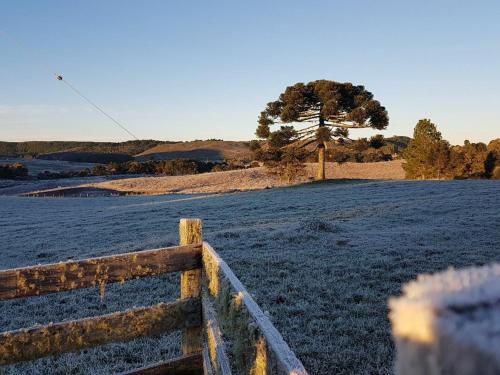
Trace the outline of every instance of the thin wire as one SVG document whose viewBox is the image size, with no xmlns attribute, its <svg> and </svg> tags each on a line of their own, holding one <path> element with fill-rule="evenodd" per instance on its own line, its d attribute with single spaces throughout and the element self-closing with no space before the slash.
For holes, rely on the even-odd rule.
<svg viewBox="0 0 500 375">
<path fill-rule="evenodd" d="M 136 136 L 124 126 L 119 122 L 107 113 L 101 108 L 82 93 L 66 80 L 64 77 L 56 75 L 56 78 L 64 83 L 72 90 L 78 95 L 85 100 L 97 110 L 100 112 L 112 121 L 136 140 L 140 139 Z M 58 78 L 60 77 L 61 79 Z"/>
<path fill-rule="evenodd" d="M 136 140 L 140 139 L 136 136 L 123 125 L 106 112 L 77 89 L 71 84 L 62 76 L 56 73 L 52 73 L 52 69 L 47 65 L 36 59 L 40 67 L 45 67 L 43 69 L 52 74 L 60 81 L 66 84 L 69 88 L 86 101 L 92 106 L 112 121 Z M 30 49 L 18 40 L 3 30 L 0 30 L 0 34 L 11 41 L 21 49 L 26 51 L 34 57 L 38 57 Z"/>
</svg>

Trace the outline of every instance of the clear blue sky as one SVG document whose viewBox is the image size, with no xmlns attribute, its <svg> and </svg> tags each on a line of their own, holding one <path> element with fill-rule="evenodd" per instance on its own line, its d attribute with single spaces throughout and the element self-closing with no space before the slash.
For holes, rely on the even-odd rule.
<svg viewBox="0 0 500 375">
<path fill-rule="evenodd" d="M 454 143 L 462 143 L 464 139 L 486 141 L 500 136 L 500 1 L 326 1 L 91 1 L 3 1 L 0 5 L 0 27 L 21 42 L 26 50 L 0 35 L 0 140 L 127 140 L 129 136 L 51 76 L 50 72 L 57 71 L 141 138 L 171 140 L 218 138 L 229 140 L 253 139 L 258 113 L 288 85 L 318 79 L 329 79 L 364 84 L 389 111 L 390 123 L 385 135 L 410 135 L 417 120 L 426 117 L 436 122 L 444 137 Z M 376 131 L 351 132 L 351 137 L 368 136 Z"/>
</svg>

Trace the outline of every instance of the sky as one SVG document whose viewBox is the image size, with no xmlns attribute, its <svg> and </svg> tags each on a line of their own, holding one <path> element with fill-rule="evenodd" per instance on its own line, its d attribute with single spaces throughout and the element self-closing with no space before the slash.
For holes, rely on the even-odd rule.
<svg viewBox="0 0 500 375">
<path fill-rule="evenodd" d="M 53 140 L 124 141 L 132 137 L 94 109 L 52 75 L 58 73 L 141 139 L 178 140 L 208 139 L 253 140 L 259 112 L 289 85 L 321 78 L 364 85 L 388 110 L 390 122 L 386 131 L 368 130 L 351 131 L 352 139 L 377 134 L 411 136 L 416 122 L 422 118 L 430 118 L 450 143 L 461 144 L 465 140 L 486 142 L 500 136 L 500 1 L 423 0 L 419 1 L 326 1 L 304 0 L 201 1 L 14 1 L 0 0 L 0 141 Z"/>
</svg>

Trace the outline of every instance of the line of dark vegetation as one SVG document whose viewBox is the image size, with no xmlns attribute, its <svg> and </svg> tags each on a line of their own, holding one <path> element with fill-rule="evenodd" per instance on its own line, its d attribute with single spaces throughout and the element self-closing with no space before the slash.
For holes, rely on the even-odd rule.
<svg viewBox="0 0 500 375">
<path fill-rule="evenodd" d="M 103 153 L 117 153 L 131 155 L 135 155 L 143 152 L 151 148 L 161 144 L 171 144 L 179 142 L 149 140 L 135 140 L 123 142 L 91 142 L 69 141 L 37 141 L 15 142 L 0 142 L 0 155 L 9 157 L 28 156 L 35 157 L 42 154 L 60 152 Z"/>
<path fill-rule="evenodd" d="M 490 141 L 488 145 L 482 142 L 474 143 L 465 140 L 463 145 L 450 145 L 448 141 L 443 139 L 435 124 L 428 119 L 423 119 L 418 122 L 414 130 L 414 135 L 409 145 L 402 154 L 405 161 L 403 165 L 407 178 L 414 179 L 474 179 L 487 178 L 500 179 L 500 138 Z"/>
<path fill-rule="evenodd" d="M 36 141 L 10 142 L 0 141 L 0 156 L 7 157 L 35 157 L 44 158 L 42 154 L 63 153 L 98 153 L 136 155 L 156 146 L 164 144 L 171 144 L 184 143 L 180 141 L 139 140 L 138 140 L 132 140 L 123 142 L 96 142 L 74 141 Z M 216 139 L 212 138 L 204 141 L 224 141 L 221 139 Z M 193 142 L 202 142 L 203 140 L 197 140 Z M 70 161 L 83 161 L 81 160 L 67 160 Z M 47 155 L 47 158 L 52 156 Z"/>
<path fill-rule="evenodd" d="M 361 138 L 354 140 L 344 138 L 340 138 L 334 141 L 326 142 L 326 161 L 342 163 L 345 162 L 358 162 L 356 163 L 387 161 L 400 157 L 401 152 L 407 147 L 411 139 L 410 137 L 400 136 L 395 136 L 387 138 L 380 134 L 376 134 L 370 138 Z M 289 143 L 287 136 L 272 138 L 264 144 L 264 142 L 255 140 L 250 142 L 250 149 L 253 151 L 255 159 L 263 162 L 270 161 L 277 161 L 287 157 L 287 153 L 294 149 L 286 147 Z M 302 162 L 317 162 L 317 156 L 314 149 L 306 149 L 303 153 Z M 296 149 L 292 152 L 296 153 Z"/>
<path fill-rule="evenodd" d="M 0 165 L 0 178 L 9 179 L 24 179 L 28 177 L 28 169 L 21 163 L 13 163 L 15 164 L 10 164 Z"/>
<path fill-rule="evenodd" d="M 55 172 L 45 171 L 40 173 L 36 176 L 28 176 L 28 168 L 21 163 L 0 165 L 0 178 L 25 180 L 36 179 L 53 179 L 79 177 L 101 176 L 124 175 L 154 175 L 173 176 L 197 174 L 209 172 L 233 170 L 248 167 L 241 163 L 223 162 L 218 163 L 184 159 L 173 159 L 169 160 L 151 160 L 142 162 L 138 161 L 127 161 L 122 163 L 112 162 L 106 165 L 98 164 L 91 168 L 85 168 L 79 171 L 71 171 Z"/>
</svg>

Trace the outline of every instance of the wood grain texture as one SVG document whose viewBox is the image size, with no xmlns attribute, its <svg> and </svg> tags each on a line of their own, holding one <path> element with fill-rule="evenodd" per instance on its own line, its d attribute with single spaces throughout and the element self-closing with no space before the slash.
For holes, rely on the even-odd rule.
<svg viewBox="0 0 500 375">
<path fill-rule="evenodd" d="M 276 329 L 229 267 L 208 243 L 204 242 L 202 251 L 204 276 L 207 280 L 207 286 L 214 304 L 218 322 L 225 336 L 230 336 L 232 343 L 232 371 L 239 374 L 253 374 L 304 375 L 308 374 L 300 361 L 291 350 Z"/>
<path fill-rule="evenodd" d="M 205 328 L 205 339 L 211 368 L 215 375 L 231 375 L 231 368 L 221 330 L 217 321 L 215 312 L 208 297 L 204 291 L 202 295 L 203 324 Z"/>
<path fill-rule="evenodd" d="M 112 342 L 127 341 L 144 336 L 152 336 L 171 331 L 191 327 L 199 327 L 201 323 L 201 299 L 186 299 L 168 303 L 161 303 L 153 306 L 137 308 L 96 317 L 51 324 L 44 326 L 5 332 L 0 334 L 0 366 L 38 358 L 96 346 Z"/>
<path fill-rule="evenodd" d="M 203 240 L 202 229 L 202 220 L 198 219 L 181 219 L 179 225 L 179 231 L 180 245 L 201 245 Z M 181 272 L 181 298 L 199 298 L 201 294 L 201 267 L 197 269 Z M 202 351 L 202 329 L 196 327 L 194 328 L 187 328 L 183 331 L 182 340 L 182 350 L 183 354 L 193 353 Z"/>
<path fill-rule="evenodd" d="M 208 353 L 208 348 L 205 341 L 203 347 L 203 353 L 202 351 L 203 359 L 203 365 L 204 375 L 214 375 L 214 372 L 211 363 L 210 356 Z"/>
<path fill-rule="evenodd" d="M 121 375 L 203 375 L 203 357 L 201 353 L 193 353 L 191 354 L 185 355 L 166 361 L 127 372 L 121 373 Z"/>
<path fill-rule="evenodd" d="M 128 280 L 171 272 L 194 269 L 201 267 L 201 245 L 186 245 L 107 256 L 87 259 L 79 261 L 72 261 L 14 269 L 0 271 L 0 300 L 40 295 L 95 286 L 102 288 L 108 283 L 124 282 Z"/>
</svg>

